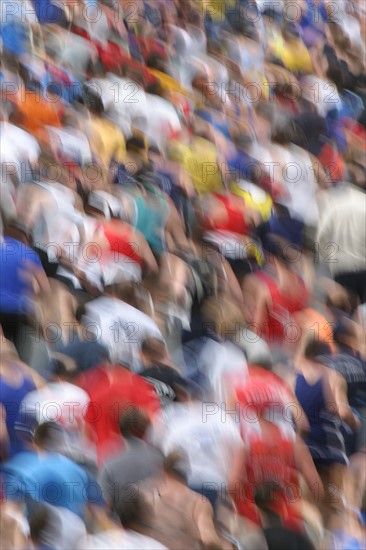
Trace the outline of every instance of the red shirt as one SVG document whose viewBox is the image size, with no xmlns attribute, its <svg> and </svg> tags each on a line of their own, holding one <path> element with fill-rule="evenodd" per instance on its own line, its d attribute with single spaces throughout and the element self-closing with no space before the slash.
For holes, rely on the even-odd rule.
<svg viewBox="0 0 366 550">
<path fill-rule="evenodd" d="M 138 248 L 133 241 L 132 233 L 133 229 L 122 223 L 116 220 L 113 220 L 103 225 L 104 234 L 110 245 L 110 251 L 122 254 L 127 257 L 136 262 L 141 266 L 142 264 L 142 260 L 140 256 L 137 252 Z"/>
<path fill-rule="evenodd" d="M 280 289 L 277 284 L 267 273 L 261 271 L 257 273 L 257 277 L 266 284 L 271 295 L 272 307 L 268 314 L 267 318 L 261 327 L 262 335 L 267 342 L 283 342 L 288 338 L 291 342 L 291 338 L 297 337 L 298 333 L 293 336 L 291 332 L 291 323 L 293 323 L 292 313 L 293 314 L 305 308 L 308 302 L 309 294 L 305 284 L 299 276 L 293 274 L 294 282 L 301 284 L 301 290 L 295 295 L 289 292 L 285 292 Z M 286 330 L 290 332 L 287 334 Z"/>
<path fill-rule="evenodd" d="M 119 428 L 119 419 L 123 413 L 134 408 L 140 408 L 145 411 L 151 416 L 160 411 L 160 402 L 153 387 L 142 378 L 119 365 L 109 366 L 94 367 L 79 376 L 78 384 L 89 394 L 91 401 L 84 413 L 86 424 L 89 428 L 90 435 L 97 447 L 98 456 L 100 464 L 120 450 L 123 445 L 123 440 Z"/>
<path fill-rule="evenodd" d="M 244 480 L 243 486 L 237 497 L 237 509 L 240 514 L 260 526 L 261 522 L 259 511 L 255 503 L 255 494 L 257 489 L 272 487 L 271 501 L 266 506 L 281 517 L 283 523 L 286 528 L 303 531 L 303 522 L 299 502 L 301 503 L 299 486 L 295 460 L 295 442 L 284 435 L 278 427 L 271 423 L 267 423 L 261 432 L 252 432 L 247 443 L 247 456 Z"/>
<path fill-rule="evenodd" d="M 248 377 L 235 387 L 235 392 L 236 398 L 240 405 L 243 437 L 245 437 L 246 427 L 250 427 L 252 421 L 262 416 L 265 410 L 268 410 L 270 415 L 278 415 L 286 421 L 290 421 L 290 413 L 285 406 L 290 406 L 295 400 L 292 390 L 287 383 L 274 373 L 259 366 L 248 366 Z"/>
<path fill-rule="evenodd" d="M 244 218 L 244 199 L 243 202 L 243 207 L 239 208 L 237 204 L 232 204 L 229 197 L 214 193 L 213 196 L 222 203 L 226 210 L 226 220 L 222 221 L 212 221 L 208 215 L 207 219 L 205 221 L 206 230 L 222 230 L 227 231 L 241 235 L 247 235 L 250 230 Z M 235 201 L 238 201 L 237 196 Z"/>
</svg>

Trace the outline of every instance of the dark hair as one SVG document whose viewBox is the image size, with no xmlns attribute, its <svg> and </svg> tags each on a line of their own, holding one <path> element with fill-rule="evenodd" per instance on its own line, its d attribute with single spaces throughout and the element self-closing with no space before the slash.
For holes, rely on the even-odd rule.
<svg viewBox="0 0 366 550">
<path fill-rule="evenodd" d="M 51 83 L 47 84 L 47 93 L 50 93 L 56 95 L 60 97 L 62 96 L 62 85 L 57 82 L 49 82 Z"/>
<path fill-rule="evenodd" d="M 293 143 L 303 147 L 306 143 L 306 139 L 304 134 L 298 125 L 292 120 L 288 120 L 286 123 L 276 128 L 272 135 L 272 141 L 277 143 L 281 145 L 287 145 L 285 144 Z"/>
<path fill-rule="evenodd" d="M 278 494 L 283 492 L 283 490 L 279 484 L 274 482 L 275 483 L 266 483 L 259 485 L 255 487 L 254 497 L 254 501 L 257 507 L 260 511 L 266 515 L 266 519 L 273 525 L 281 525 L 281 517 L 275 512 L 271 508 L 275 502 Z"/>
<path fill-rule="evenodd" d="M 34 434 L 33 441 L 39 448 L 50 450 L 54 450 L 59 447 L 63 440 L 63 430 L 61 426 L 55 422 L 45 422 L 37 427 Z"/>
<path fill-rule="evenodd" d="M 269 232 L 267 233 L 260 228 L 259 227 L 258 235 L 261 237 L 262 241 L 263 250 L 270 254 L 273 257 L 279 260 L 288 267 L 290 267 L 292 262 L 287 252 L 289 247 L 297 248 L 295 244 L 290 242 L 286 239 L 276 234 Z"/>
<path fill-rule="evenodd" d="M 187 23 L 194 25 L 198 25 L 201 23 L 202 19 L 201 15 L 198 9 L 190 8 L 187 11 Z"/>
<path fill-rule="evenodd" d="M 4 223 L 3 232 L 5 236 L 10 237 L 14 239 L 19 241 L 28 246 L 32 246 L 32 236 L 28 228 L 23 225 L 22 222 L 15 218 L 8 218 Z"/>
<path fill-rule="evenodd" d="M 272 371 L 273 367 L 273 363 L 271 358 L 270 357 L 266 357 L 262 356 L 264 357 L 259 357 L 251 362 L 253 365 L 258 366 L 268 371 Z"/>
<path fill-rule="evenodd" d="M 25 85 L 26 89 L 35 93 L 40 96 L 42 95 L 42 91 L 43 92 L 41 83 L 35 79 L 30 79 L 25 81 Z"/>
<path fill-rule="evenodd" d="M 304 353 L 304 357 L 309 360 L 315 360 L 322 356 L 327 356 L 331 355 L 331 350 L 330 346 L 326 343 L 322 342 L 315 338 L 313 338 L 306 345 Z"/>
<path fill-rule="evenodd" d="M 141 347 L 141 353 L 147 357 L 152 363 L 160 363 L 164 358 L 166 354 L 166 346 L 165 342 L 157 338 L 148 338 L 143 341 Z"/>
<path fill-rule="evenodd" d="M 164 97 L 165 91 L 163 87 L 159 81 L 155 81 L 147 85 L 146 90 L 147 93 L 153 95 L 159 96 L 160 97 Z"/>
<path fill-rule="evenodd" d="M 337 343 L 344 343 L 344 339 L 354 338 L 356 334 L 355 329 L 356 331 L 356 323 L 352 320 L 344 316 L 338 323 L 335 328 L 334 333 L 334 338 Z"/>
<path fill-rule="evenodd" d="M 137 438 L 142 439 L 150 425 L 150 421 L 146 413 L 138 408 L 138 407 L 132 404 L 131 403 L 131 407 L 123 413 L 121 417 L 120 416 L 119 426 L 121 434 L 124 438 L 136 437 Z"/>
<path fill-rule="evenodd" d="M 170 475 L 176 477 L 180 478 L 182 480 L 186 481 L 186 476 L 187 472 L 185 467 L 186 459 L 182 453 L 178 451 L 173 451 L 166 456 L 164 460 L 163 467 L 165 472 Z"/>
<path fill-rule="evenodd" d="M 162 155 L 162 153 L 158 146 L 154 145 L 150 145 L 148 148 L 148 153 L 151 154 Z"/>
<path fill-rule="evenodd" d="M 282 526 L 265 528 L 263 531 L 267 544 L 268 550 L 282 550 L 285 548 L 291 548 L 291 550 L 315 550 L 315 548 L 309 539 L 301 533 L 294 531 L 292 531 Z"/>
<path fill-rule="evenodd" d="M 35 543 L 39 543 L 44 533 L 49 526 L 50 522 L 50 512 L 48 507 L 43 505 L 38 505 L 34 507 L 32 506 L 29 507 L 29 527 L 31 540 Z"/>
<path fill-rule="evenodd" d="M 336 64 L 331 64 L 328 69 L 327 72 L 327 76 L 335 85 L 338 91 L 342 91 L 344 87 L 344 76 L 342 71 L 339 66 L 335 65 Z"/>
<path fill-rule="evenodd" d="M 161 72 L 165 72 L 165 62 L 164 58 L 160 55 L 156 54 L 152 54 L 154 55 L 149 56 L 146 61 L 146 66 L 149 68 L 157 70 Z"/>
<path fill-rule="evenodd" d="M 273 124 L 274 118 L 274 109 L 272 104 L 266 101 L 259 101 L 255 108 L 256 115 L 264 119 L 270 123 L 271 124 Z"/>
<path fill-rule="evenodd" d="M 129 153 L 130 151 L 137 152 L 144 151 L 146 147 L 145 144 L 144 140 L 140 137 L 136 136 L 133 136 L 126 141 L 126 149 Z"/>
<path fill-rule="evenodd" d="M 67 378 L 69 379 L 74 378 L 77 376 L 78 372 L 76 368 L 72 369 L 67 368 L 67 366 L 63 360 L 59 359 L 54 359 L 51 364 L 51 370 L 54 376 L 56 376 L 62 378 Z"/>
<path fill-rule="evenodd" d="M 140 491 L 136 491 L 136 493 L 133 497 L 124 499 L 120 503 L 117 508 L 117 514 L 123 527 L 126 529 L 132 528 L 138 524 L 143 523 L 148 513 L 148 506 L 146 501 L 144 497 Z"/>
<path fill-rule="evenodd" d="M 104 114 L 105 110 L 103 102 L 100 96 L 88 86 L 86 85 L 83 90 L 83 96 L 86 107 L 88 108 L 90 112 L 96 115 L 102 116 Z"/>
<path fill-rule="evenodd" d="M 2 116 L 6 116 L 10 119 L 17 111 L 19 114 L 19 109 L 16 105 L 16 104 L 12 102 L 8 99 L 4 99 L 6 98 L 4 97 L 1 98 L 0 109 L 0 113 Z"/>
<path fill-rule="evenodd" d="M 105 287 L 105 291 L 116 295 L 118 299 L 128 304 L 137 309 L 139 309 L 139 303 L 137 290 L 134 282 L 122 282 L 120 283 L 112 284 Z"/>
</svg>

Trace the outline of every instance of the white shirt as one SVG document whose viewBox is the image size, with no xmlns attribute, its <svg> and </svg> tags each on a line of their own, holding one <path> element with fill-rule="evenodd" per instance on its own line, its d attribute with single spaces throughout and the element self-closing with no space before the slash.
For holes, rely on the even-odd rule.
<svg viewBox="0 0 366 550">
<path fill-rule="evenodd" d="M 303 149 L 292 144 L 286 147 L 271 143 L 268 148 L 262 146 L 258 144 L 253 144 L 251 152 L 252 156 L 263 163 L 267 170 L 272 181 L 280 183 L 286 193 L 284 196 L 278 199 L 279 203 L 287 207 L 292 215 L 309 225 L 317 226 L 318 218 L 318 209 L 316 197 L 317 186 L 315 176 L 310 157 Z"/>
<path fill-rule="evenodd" d="M 350 272 L 366 270 L 366 233 L 365 229 L 366 211 L 366 194 L 351 185 L 345 185 L 323 194 L 325 200 L 320 211 L 320 220 L 317 238 L 319 245 L 319 253 L 327 264 L 333 275 L 343 272 Z"/>
<path fill-rule="evenodd" d="M 288 199 L 282 200 L 278 202 L 283 202 L 295 216 L 306 224 L 312 226 L 316 226 L 318 222 L 319 214 L 316 196 L 317 186 L 314 170 L 309 156 L 306 151 L 292 144 L 288 148 L 291 156 L 291 160 L 287 165 L 283 167 L 283 182 L 289 195 Z"/>
<path fill-rule="evenodd" d="M 58 255 L 72 242 L 80 243 L 80 236 L 76 230 L 74 215 L 74 196 L 71 190 L 62 185 L 56 183 L 50 184 L 38 182 L 37 185 L 49 192 L 49 199 L 39 212 L 32 230 L 33 241 L 36 247 L 45 249 L 50 261 L 55 261 Z"/>
<path fill-rule="evenodd" d="M 244 351 L 230 341 L 222 342 L 218 342 L 210 338 L 203 347 L 198 359 L 198 368 L 209 380 L 213 394 L 213 399 L 220 405 L 225 402 L 234 384 L 239 383 L 248 376 L 247 363 Z"/>
<path fill-rule="evenodd" d="M 32 135 L 13 124 L 4 121 L 0 123 L 0 133 L 1 137 L 0 142 L 0 162 L 17 163 L 26 162 L 24 161 L 34 162 L 38 159 L 41 149 L 36 139 Z M 19 174 L 19 165 L 17 168 Z"/>
<path fill-rule="evenodd" d="M 128 364 L 134 369 L 139 368 L 139 356 L 142 342 L 146 339 L 151 337 L 155 337 L 163 340 L 162 335 L 157 325 L 153 319 L 139 310 L 120 300 L 110 297 L 102 297 L 87 303 L 83 324 L 87 331 L 94 335 L 95 338 L 106 346 L 110 352 L 111 362 L 120 362 L 124 364 Z"/>
<path fill-rule="evenodd" d="M 58 153 L 64 155 L 67 159 L 80 160 L 83 166 L 84 164 L 91 163 L 93 158 L 89 142 L 85 134 L 78 130 L 70 127 L 56 128 L 47 126 L 47 129 L 54 148 Z"/>
<path fill-rule="evenodd" d="M 37 420 L 40 424 L 47 422 L 59 422 L 67 430 L 75 430 L 83 418 L 83 411 L 90 400 L 88 394 L 82 389 L 76 385 L 65 382 L 54 382 L 40 388 L 27 394 L 21 404 L 21 412 L 34 412 Z"/>
<path fill-rule="evenodd" d="M 178 450 L 186 457 L 188 464 L 188 483 L 192 486 L 204 483 L 217 483 L 218 489 L 222 488 L 221 484 L 226 484 L 229 478 L 233 455 L 243 447 L 240 432 L 240 416 L 231 415 L 214 403 L 195 403 L 188 405 L 173 405 L 166 410 L 166 414 L 163 421 L 157 421 L 152 430 L 151 439 L 153 443 L 161 449 L 164 455 Z"/>
<path fill-rule="evenodd" d="M 68 68 L 76 77 L 85 74 L 88 64 L 91 60 L 95 62 L 98 58 L 98 52 L 95 46 L 89 41 L 82 37 L 63 29 L 58 28 L 57 33 L 49 33 L 46 37 L 47 45 L 52 48 L 61 65 Z"/>
<path fill-rule="evenodd" d="M 153 142 L 160 148 L 164 148 L 171 131 L 175 131 L 176 132 L 181 130 L 181 124 L 177 113 L 173 105 L 166 100 L 158 96 L 150 94 L 146 94 L 146 112 L 141 114 L 141 125 L 139 122 L 132 124 L 137 128 L 144 132 L 151 142 Z"/>
<path fill-rule="evenodd" d="M 329 112 L 335 109 L 340 111 L 342 107 L 342 103 L 335 84 L 329 81 L 322 79 L 315 75 L 306 75 L 302 81 L 302 89 L 303 97 L 315 105 L 319 115 L 325 118 Z"/>
<path fill-rule="evenodd" d="M 20 408 L 20 412 L 26 414 L 34 414 L 37 421 L 40 424 L 51 421 L 61 424 L 65 431 L 65 441 L 67 450 L 76 458 L 88 454 L 89 457 L 94 457 L 94 452 L 89 443 L 86 445 L 84 435 L 85 417 L 87 406 L 90 400 L 88 394 L 82 389 L 76 385 L 65 382 L 54 382 L 29 393 L 25 397 L 22 402 Z"/>
<path fill-rule="evenodd" d="M 115 529 L 102 532 L 95 535 L 88 536 L 82 539 L 77 546 L 78 550 L 130 550 L 169 550 L 165 546 L 156 541 L 156 540 L 131 530 L 121 531 L 123 530 L 117 528 Z"/>
<path fill-rule="evenodd" d="M 101 258 L 97 261 L 87 261 L 86 254 L 82 254 L 78 264 L 78 268 L 84 275 L 89 283 L 94 286 L 102 292 L 106 286 L 126 282 L 133 282 L 137 283 L 141 282 L 142 274 L 141 268 L 138 263 L 127 257 L 122 254 L 118 254 L 113 251 L 103 250 Z"/>
<path fill-rule="evenodd" d="M 89 1 L 87 0 L 83 2 L 84 6 L 75 14 L 74 24 L 88 32 L 93 40 L 101 42 L 107 41 L 110 34 L 110 29 L 107 17 L 98 3 L 93 0 Z"/>
<path fill-rule="evenodd" d="M 110 83 L 109 85 L 110 89 L 108 90 L 112 95 L 113 99 L 113 103 L 110 104 L 111 109 L 116 112 L 119 116 L 127 117 L 127 119 L 130 123 L 135 117 L 146 117 L 150 115 L 147 106 L 146 94 L 141 85 L 129 79 L 119 77 L 111 73 L 107 73 L 107 77 Z"/>
</svg>

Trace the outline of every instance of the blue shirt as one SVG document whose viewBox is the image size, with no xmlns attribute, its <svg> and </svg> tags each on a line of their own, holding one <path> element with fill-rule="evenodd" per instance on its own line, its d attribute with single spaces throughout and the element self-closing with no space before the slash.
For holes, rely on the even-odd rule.
<svg viewBox="0 0 366 550">
<path fill-rule="evenodd" d="M 18 57 L 23 55 L 29 51 L 30 47 L 30 40 L 29 31 L 27 25 L 22 21 L 20 17 L 16 17 L 12 16 L 10 11 L 7 12 L 5 6 L 3 6 L 5 9 L 2 13 L 3 20 L 1 21 L 0 28 L 0 34 L 4 51 Z M 8 2 L 9 6 L 12 3 Z"/>
<path fill-rule="evenodd" d="M 16 429 L 24 430 L 28 428 L 21 422 L 20 405 L 23 399 L 27 394 L 35 389 L 35 384 L 31 378 L 23 375 L 22 385 L 15 386 L 8 384 L 4 377 L 0 377 L 0 400 L 6 412 L 6 424 L 9 440 L 8 456 L 11 457 L 17 453 L 24 450 L 24 441 L 18 437 L 19 433 Z M 13 369 L 20 371 L 19 367 L 15 364 L 13 364 Z"/>
<path fill-rule="evenodd" d="M 260 163 L 246 152 L 240 149 L 236 149 L 235 155 L 227 160 L 227 168 L 230 172 L 233 181 L 238 181 L 239 179 L 252 180 L 256 173 L 259 173 L 260 167 Z"/>
<path fill-rule="evenodd" d="M 28 502 L 32 500 L 38 503 L 44 502 L 54 506 L 66 508 L 83 519 L 86 505 L 89 503 L 101 506 L 103 502 L 100 486 L 83 468 L 68 458 L 56 452 L 47 452 L 40 454 L 29 452 L 22 452 L 2 466 L 3 484 L 3 490 L 8 499 L 23 502 Z"/>
<path fill-rule="evenodd" d="M 34 295 L 31 272 L 36 268 L 42 268 L 41 262 L 37 254 L 33 249 L 14 239 L 6 237 L 0 241 L 0 312 L 19 314 L 31 314 L 34 309 L 33 299 Z"/>
<path fill-rule="evenodd" d="M 58 6 L 53 3 L 52 0 L 32 0 L 33 5 L 38 19 L 39 23 L 43 24 L 50 23 L 57 24 L 65 19 L 65 15 L 63 10 Z"/>
</svg>

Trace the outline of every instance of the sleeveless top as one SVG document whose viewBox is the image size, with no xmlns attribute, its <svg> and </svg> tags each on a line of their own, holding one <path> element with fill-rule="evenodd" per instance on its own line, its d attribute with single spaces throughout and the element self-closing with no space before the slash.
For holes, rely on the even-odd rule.
<svg viewBox="0 0 366 550">
<path fill-rule="evenodd" d="M 285 327 L 291 325 L 292 321 L 292 314 L 303 309 L 306 305 L 309 293 L 304 283 L 300 277 L 294 274 L 294 279 L 301 283 L 302 291 L 295 296 L 285 293 L 278 287 L 277 283 L 269 274 L 264 271 L 257 272 L 257 277 L 266 284 L 270 293 L 272 302 L 272 307 L 262 328 L 263 333 L 263 337 L 268 340 L 282 341 L 287 337 L 291 338 L 290 334 L 287 334 Z"/>
<path fill-rule="evenodd" d="M 310 427 L 310 431 L 304 439 L 315 462 L 328 464 L 337 463 L 346 464 L 347 460 L 345 452 L 345 446 L 343 438 L 340 431 L 341 424 L 340 420 L 326 410 L 326 404 L 323 387 L 324 382 L 322 377 L 312 385 L 307 381 L 303 374 L 299 373 L 296 380 L 295 391 L 296 396 L 306 415 L 309 421 Z"/>
<path fill-rule="evenodd" d="M 325 435 L 324 428 L 321 421 L 320 414 L 326 407 L 323 389 L 323 378 L 319 378 L 314 384 L 310 384 L 305 378 L 303 374 L 298 374 L 296 381 L 295 392 L 298 399 L 309 421 L 310 427 L 310 437 L 321 441 Z"/>
<path fill-rule="evenodd" d="M 135 212 L 134 221 L 134 225 L 144 236 L 151 248 L 153 252 L 158 253 L 164 252 L 166 248 L 165 239 L 165 228 L 169 215 L 169 206 L 164 196 L 156 189 L 152 189 L 147 185 L 143 185 L 149 190 L 148 198 L 141 195 L 135 197 L 134 202 Z"/>
</svg>

